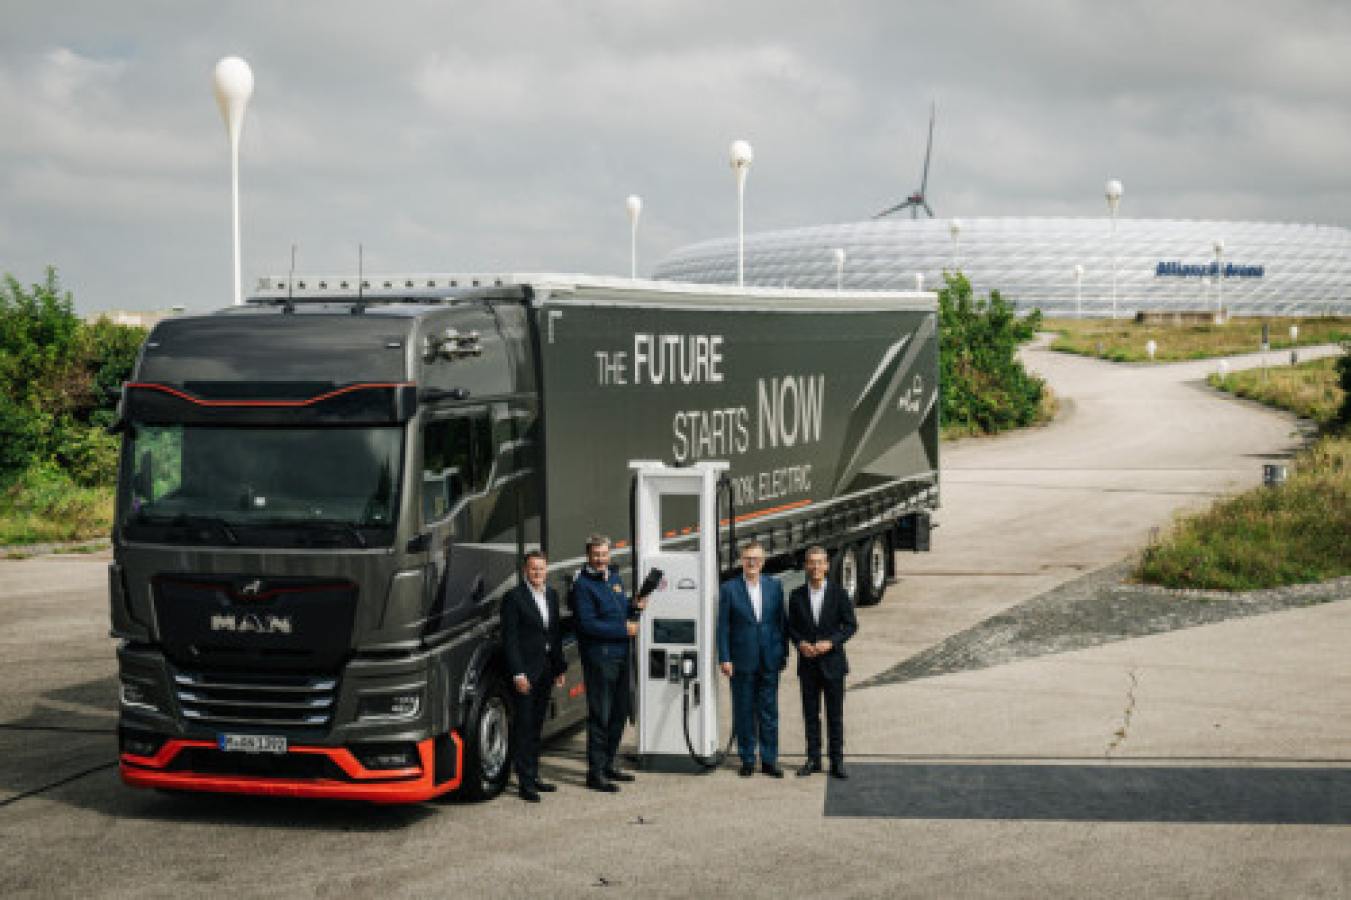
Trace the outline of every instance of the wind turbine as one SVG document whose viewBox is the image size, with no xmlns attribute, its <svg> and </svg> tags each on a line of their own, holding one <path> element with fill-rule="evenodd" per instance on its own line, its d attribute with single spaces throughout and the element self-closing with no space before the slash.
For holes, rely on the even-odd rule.
<svg viewBox="0 0 1351 900">
<path fill-rule="evenodd" d="M 907 208 L 911 210 L 912 219 L 916 219 L 921 206 L 931 219 L 934 214 L 927 201 L 927 179 L 932 147 L 935 112 L 935 105 L 931 103 L 931 111 L 928 136 L 921 185 L 918 190 L 909 195 L 903 202 L 877 213 L 873 218 L 881 218 Z"/>
</svg>

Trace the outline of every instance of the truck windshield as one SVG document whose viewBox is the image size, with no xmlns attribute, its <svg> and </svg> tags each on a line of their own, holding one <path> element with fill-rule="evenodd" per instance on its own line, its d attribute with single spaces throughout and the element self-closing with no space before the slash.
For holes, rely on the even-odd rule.
<svg viewBox="0 0 1351 900">
<path fill-rule="evenodd" d="M 127 539 L 175 543 L 297 547 L 387 545 L 392 541 L 397 517 L 402 435 L 400 427 L 312 427 L 308 428 L 165 426 L 137 424 L 130 431 L 127 446 L 130 457 L 121 499 L 122 526 Z"/>
</svg>

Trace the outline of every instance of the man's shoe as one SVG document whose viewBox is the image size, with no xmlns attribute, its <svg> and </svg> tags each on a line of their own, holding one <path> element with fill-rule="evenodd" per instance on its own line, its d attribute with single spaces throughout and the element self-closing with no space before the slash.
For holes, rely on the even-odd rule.
<svg viewBox="0 0 1351 900">
<path fill-rule="evenodd" d="M 743 763 L 738 771 L 739 777 L 750 777 L 754 772 L 754 766 L 750 763 Z"/>
<path fill-rule="evenodd" d="M 849 777 L 842 763 L 833 763 L 830 768 L 830 775 L 831 777 L 843 780 Z"/>
<path fill-rule="evenodd" d="M 519 795 L 522 800 L 531 803 L 540 803 L 541 799 L 539 795 L 534 789 L 522 786 L 519 790 Z"/>
<path fill-rule="evenodd" d="M 761 765 L 761 770 L 763 774 L 776 778 L 784 778 L 784 771 L 776 764 L 766 763 Z"/>
<path fill-rule="evenodd" d="M 532 784 L 535 790 L 542 793 L 551 793 L 557 791 L 557 787 L 555 784 L 541 780 L 537 780 Z"/>
<path fill-rule="evenodd" d="M 601 777 L 589 775 L 586 780 L 586 787 L 592 790 L 608 793 L 615 793 L 619 792 L 620 788 L 611 782 Z"/>
<path fill-rule="evenodd" d="M 633 782 L 637 779 L 631 774 L 614 769 L 609 769 L 604 772 L 604 776 L 609 780 L 613 782 L 621 782 L 626 783 Z"/>
<path fill-rule="evenodd" d="M 799 778 L 809 776 L 814 773 L 818 773 L 822 771 L 822 767 L 820 761 L 808 760 L 797 770 L 796 774 Z"/>
</svg>

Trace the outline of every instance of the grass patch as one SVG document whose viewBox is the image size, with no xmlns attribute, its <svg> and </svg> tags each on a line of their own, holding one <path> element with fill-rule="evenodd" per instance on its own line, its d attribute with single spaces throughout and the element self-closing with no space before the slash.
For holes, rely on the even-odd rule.
<svg viewBox="0 0 1351 900">
<path fill-rule="evenodd" d="M 108 545 L 101 542 L 96 543 L 67 545 L 55 548 L 52 552 L 55 554 L 76 555 L 95 554 L 108 549 Z"/>
<path fill-rule="evenodd" d="M 1249 590 L 1325 580 L 1351 574 L 1351 466 L 1351 436 L 1326 436 L 1296 458 L 1286 485 L 1273 488 L 1261 487 L 1218 503 L 1206 512 L 1180 519 L 1163 542 L 1147 549 L 1137 572 L 1140 580 L 1169 587 L 1232 590 Z"/>
<path fill-rule="evenodd" d="M 0 492 L 0 546 L 88 540 L 107 536 L 111 530 L 114 502 L 114 490 L 110 487 L 83 487 L 76 484 L 60 470 L 52 466 L 34 466 Z"/>
<path fill-rule="evenodd" d="M 1293 459 L 1287 484 L 1275 488 L 1261 487 L 1217 503 L 1206 512 L 1180 518 L 1163 541 L 1147 548 L 1135 574 L 1141 581 L 1176 588 L 1248 590 L 1319 581 L 1351 574 L 1351 435 L 1344 427 L 1339 433 L 1329 433 Z M 1338 383 L 1335 358 L 1281 370 L 1249 371 L 1210 379 L 1215 386 L 1317 420 L 1324 429 L 1332 428 L 1344 394 Z"/>
<path fill-rule="evenodd" d="M 1148 362 L 1147 343 L 1152 339 L 1156 345 L 1155 361 L 1160 362 L 1213 358 L 1261 350 L 1262 323 L 1268 324 L 1271 351 L 1287 350 L 1291 347 L 1333 343 L 1351 339 L 1351 317 L 1273 317 L 1259 318 L 1235 317 L 1220 325 L 1208 324 L 1192 325 L 1136 324 L 1133 320 L 1073 319 L 1046 320 L 1041 327 L 1058 335 L 1049 347 L 1054 350 L 1122 362 Z M 1292 343 L 1288 332 L 1292 325 L 1298 326 L 1298 339 Z"/>
<path fill-rule="evenodd" d="M 1255 369 L 1224 375 L 1210 375 L 1208 381 L 1212 387 L 1271 406 L 1291 411 L 1302 417 L 1312 419 L 1324 428 L 1334 422 L 1345 395 L 1339 386 L 1335 356 L 1303 363 L 1296 366 L 1275 368 L 1264 371 Z"/>
</svg>

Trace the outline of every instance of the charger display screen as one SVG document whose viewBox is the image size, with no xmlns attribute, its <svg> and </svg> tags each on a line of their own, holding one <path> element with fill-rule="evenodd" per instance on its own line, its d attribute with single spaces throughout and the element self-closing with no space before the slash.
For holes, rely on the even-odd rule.
<svg viewBox="0 0 1351 900">
<path fill-rule="evenodd" d="M 652 643 L 657 644 L 664 644 L 695 645 L 697 638 L 696 619 L 671 619 L 653 618 L 652 623 Z"/>
</svg>

